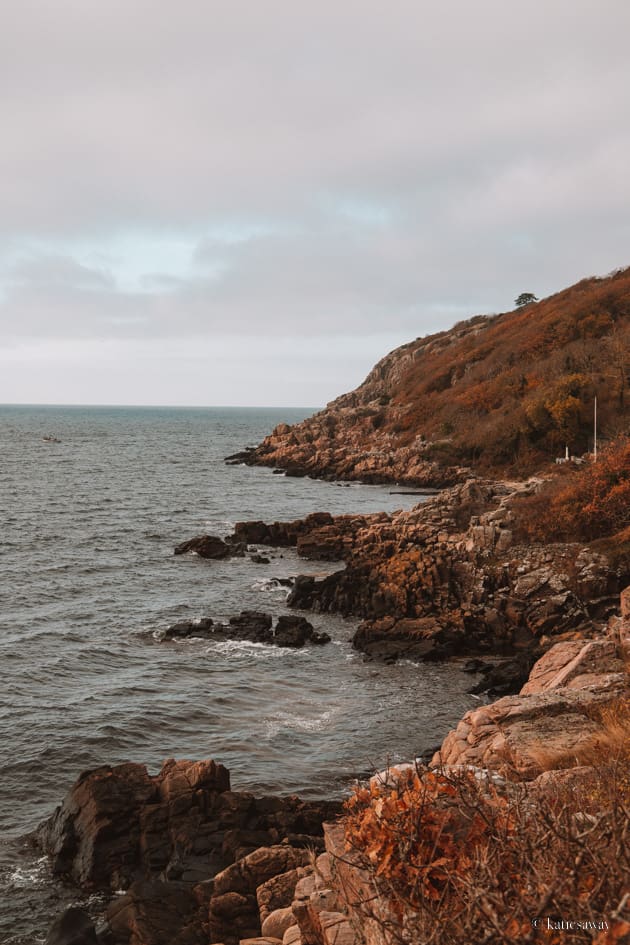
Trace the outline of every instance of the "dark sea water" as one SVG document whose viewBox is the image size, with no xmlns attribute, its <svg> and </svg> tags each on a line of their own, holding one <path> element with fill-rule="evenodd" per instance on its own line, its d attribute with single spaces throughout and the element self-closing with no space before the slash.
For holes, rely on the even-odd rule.
<svg viewBox="0 0 630 945">
<path fill-rule="evenodd" d="M 261 792 L 297 792 L 308 797 L 339 795 L 353 775 L 414 755 L 435 744 L 472 703 L 464 691 L 471 681 L 452 666 L 369 664 L 349 646 L 357 621 L 315 616 L 313 623 L 333 636 L 331 646 L 296 651 L 246 644 L 192 641 L 160 644 L 155 636 L 175 620 L 199 616 L 226 617 L 249 608 L 285 613 L 285 592 L 272 579 L 322 570 L 318 564 L 300 561 L 292 551 L 274 552 L 269 565 L 254 564 L 247 558 L 219 563 L 172 555 L 176 543 L 201 532 L 226 534 L 237 519 L 294 519 L 313 511 L 364 512 L 409 507 L 418 499 L 389 494 L 389 487 L 347 486 L 273 475 L 269 470 L 225 466 L 223 457 L 263 438 L 279 421 L 294 422 L 309 412 L 297 410 L 0 407 L 0 944 L 25 945 L 41 942 L 61 900 L 72 902 L 76 894 L 52 885 L 46 863 L 21 839 L 51 813 L 81 771 L 100 764 L 136 760 L 156 772 L 167 757 L 214 758 L 229 766 L 233 787 Z"/>
</svg>

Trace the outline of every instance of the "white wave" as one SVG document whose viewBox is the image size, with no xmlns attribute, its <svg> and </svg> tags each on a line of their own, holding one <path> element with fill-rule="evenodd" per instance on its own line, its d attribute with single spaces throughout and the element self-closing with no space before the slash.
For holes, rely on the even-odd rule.
<svg viewBox="0 0 630 945">
<path fill-rule="evenodd" d="M 264 719 L 265 735 L 266 739 L 272 739 L 285 730 L 307 732 L 318 732 L 328 728 L 334 713 L 334 709 L 329 709 L 318 716 L 312 717 L 294 716 L 284 712 L 280 713 L 274 718 Z"/>
<path fill-rule="evenodd" d="M 223 641 L 217 641 L 203 651 L 207 654 L 215 656 L 219 654 L 228 656 L 233 655 L 255 655 L 259 658 L 261 655 L 267 658 L 282 658 L 286 657 L 288 653 L 304 655 L 305 650 L 297 650 L 294 648 L 282 647 L 271 644 L 242 640 L 227 640 Z"/>
<path fill-rule="evenodd" d="M 48 860 L 46 856 L 44 856 L 35 861 L 30 867 L 17 867 L 8 873 L 6 879 L 7 885 L 11 888 L 26 888 L 34 886 L 44 885 L 48 880 L 47 870 Z"/>
<path fill-rule="evenodd" d="M 274 578 L 259 578 L 251 585 L 251 589 L 259 592 L 272 593 L 287 599 L 292 588 L 280 583 L 278 579 Z"/>
</svg>

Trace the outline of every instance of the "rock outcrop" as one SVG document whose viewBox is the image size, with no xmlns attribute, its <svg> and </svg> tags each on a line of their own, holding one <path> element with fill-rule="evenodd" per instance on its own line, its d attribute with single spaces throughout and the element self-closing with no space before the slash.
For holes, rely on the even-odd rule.
<svg viewBox="0 0 630 945">
<path fill-rule="evenodd" d="M 511 483 L 471 479 L 439 494 L 409 511 L 368 516 L 313 516 L 291 523 L 239 523 L 232 539 L 293 544 L 309 558 L 342 559 L 346 567 L 323 578 L 299 575 L 288 597 L 288 606 L 319 612 L 333 612 L 365 618 L 352 641 L 355 647 L 369 655 L 391 660 L 399 657 L 432 659 L 471 654 L 515 656 L 518 662 L 502 674 L 491 676 L 485 689 L 505 692 L 519 689 L 535 657 L 562 635 L 579 635 L 595 622 L 603 627 L 618 603 L 618 594 L 628 576 L 611 566 L 605 556 L 588 545 L 576 543 L 518 544 L 513 529 L 515 503 L 539 489 L 540 479 Z"/>
<path fill-rule="evenodd" d="M 574 763 L 574 757 L 591 743 L 605 737 L 605 727 L 601 719 L 601 708 L 630 695 L 630 679 L 624 654 L 615 635 L 616 621 L 612 621 L 608 637 L 586 640 L 571 640 L 555 644 L 537 661 L 520 693 L 467 712 L 455 729 L 449 733 L 433 759 L 435 765 L 472 765 L 506 772 L 519 779 L 530 780 L 541 775 L 546 767 L 566 767 Z"/>
<path fill-rule="evenodd" d="M 195 620 L 178 622 L 167 629 L 161 638 L 164 641 L 183 639 L 193 637 L 217 641 L 236 640 L 294 648 L 302 648 L 305 644 L 322 645 L 328 643 L 331 639 L 327 633 L 315 631 L 312 624 L 303 617 L 295 615 L 280 615 L 274 628 L 272 615 L 256 611 L 242 611 L 240 615 L 230 618 L 228 623 L 216 622 L 210 617 Z"/>
<path fill-rule="evenodd" d="M 156 776 L 151 777 L 144 766 L 130 763 L 113 767 L 105 766 L 82 774 L 54 815 L 39 828 L 39 841 L 50 858 L 53 873 L 85 890 L 127 890 L 112 900 L 107 913 L 107 945 L 207 945 L 208 924 L 260 934 L 256 888 L 277 874 L 294 869 L 309 860 L 307 850 L 322 847 L 322 822 L 336 816 L 341 806 L 335 802 L 307 802 L 295 797 L 260 797 L 231 790 L 228 770 L 213 761 L 168 761 Z M 236 939 L 222 932 L 225 945 Z"/>
<path fill-rule="evenodd" d="M 592 435 L 591 410 L 583 409 L 593 396 L 590 378 L 600 373 L 610 379 L 597 393 L 612 430 L 627 428 L 628 414 L 625 373 L 630 342 L 630 269 L 602 279 L 588 279 L 532 306 L 494 316 L 479 315 L 439 333 L 408 342 L 381 359 L 358 388 L 333 400 L 325 409 L 298 424 L 280 424 L 260 444 L 227 458 L 228 462 L 267 466 L 284 471 L 287 476 L 308 475 L 319 478 L 443 487 L 465 480 L 472 466 L 485 474 L 504 475 L 512 468 L 531 473 L 548 461 L 565 435 L 560 408 L 568 394 L 582 404 L 571 412 L 571 449 L 577 454 L 584 452 Z M 588 358 L 589 374 L 578 374 L 577 362 Z M 581 347 L 578 359 L 574 345 L 579 337 Z M 611 357 L 620 370 L 610 371 Z"/>
<path fill-rule="evenodd" d="M 87 913 L 81 908 L 73 906 L 65 910 L 63 914 L 55 921 L 50 929 L 46 939 L 45 945 L 99 945 L 94 924 Z"/>
<path fill-rule="evenodd" d="M 176 546 L 174 550 L 174 555 L 192 554 L 208 559 L 221 560 L 232 557 L 243 557 L 245 553 L 245 547 L 236 543 L 228 543 L 219 537 L 205 534 L 185 541 Z"/>
</svg>

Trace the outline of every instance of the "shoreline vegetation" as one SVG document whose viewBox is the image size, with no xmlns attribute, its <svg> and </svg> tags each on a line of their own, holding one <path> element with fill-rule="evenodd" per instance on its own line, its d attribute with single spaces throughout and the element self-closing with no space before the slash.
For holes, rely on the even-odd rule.
<svg viewBox="0 0 630 945">
<path fill-rule="evenodd" d="M 630 380 L 630 269 L 603 279 L 590 279 L 534 305 L 501 316 L 479 317 L 390 353 L 359 388 L 295 427 L 280 426 L 259 445 L 227 460 L 276 467 L 287 474 L 391 483 L 393 487 L 440 490 L 412 510 L 387 514 L 331 516 L 323 511 L 294 522 L 241 522 L 227 537 L 197 536 L 177 548 L 212 560 L 290 546 L 306 561 L 340 562 L 325 578 L 298 575 L 287 601 L 295 610 L 359 616 L 353 646 L 373 660 L 468 658 L 467 669 L 483 674 L 475 689 L 491 698 L 466 714 L 428 763 L 411 760 L 358 785 L 346 804 L 257 797 L 230 789 L 229 774 L 217 761 L 169 761 L 154 778 L 140 765 L 106 766 L 83 774 L 36 838 L 59 878 L 112 896 L 103 928 L 74 906 L 55 922 L 46 945 L 366 945 L 547 942 L 595 942 L 599 945 L 630 941 L 630 432 L 626 388 Z M 594 396 L 600 406 L 600 447 L 589 455 Z M 251 617 L 240 616 L 235 632 L 250 632 Z M 253 630 L 274 642 L 269 621 Z M 566 445 L 580 460 L 563 462 Z"/>
</svg>

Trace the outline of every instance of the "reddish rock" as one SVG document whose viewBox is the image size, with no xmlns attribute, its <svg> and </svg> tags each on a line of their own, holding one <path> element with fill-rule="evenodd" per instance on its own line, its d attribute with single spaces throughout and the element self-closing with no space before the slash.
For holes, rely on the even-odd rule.
<svg viewBox="0 0 630 945">
<path fill-rule="evenodd" d="M 587 641 L 568 641 L 554 645 L 533 667 L 529 679 L 520 691 L 524 695 L 566 687 L 575 689 L 591 686 L 598 677 L 607 678 L 611 675 L 624 674 L 626 665 L 617 655 L 617 650 L 613 641 L 603 639 Z M 603 688 L 606 684 L 602 678 L 599 688 Z"/>
<path fill-rule="evenodd" d="M 261 935 L 282 940 L 283 936 L 287 929 L 296 924 L 296 919 L 290 906 L 275 910 L 271 913 L 262 921 L 261 928 Z"/>
<path fill-rule="evenodd" d="M 83 909 L 74 906 L 67 909 L 53 924 L 47 936 L 45 945 L 98 945 L 95 927 L 89 916 Z"/>
<path fill-rule="evenodd" d="M 268 915 L 277 910 L 289 907 L 294 897 L 294 891 L 298 881 L 308 871 L 308 867 L 292 869 L 284 873 L 275 875 L 257 887 L 256 894 L 261 923 L 263 923 Z"/>
<path fill-rule="evenodd" d="M 294 845 L 317 844 L 323 820 L 335 815 L 341 805 L 330 802 L 306 802 L 295 796 L 256 798 L 250 794 L 230 791 L 228 770 L 212 761 L 195 762 L 168 760 L 158 775 L 151 777 L 144 766 L 135 764 L 102 767 L 82 775 L 53 816 L 40 827 L 39 837 L 45 851 L 50 855 L 53 873 L 65 876 L 84 888 L 126 888 L 136 879 L 150 878 L 162 873 L 172 879 L 194 883 L 213 876 L 236 858 L 263 844 L 268 846 L 289 838 Z"/>
<path fill-rule="evenodd" d="M 153 880 L 134 883 L 126 894 L 115 899 L 108 908 L 106 916 L 109 928 L 117 945 L 208 945 L 203 925 L 204 918 L 195 895 L 191 888 L 183 884 L 167 883 Z"/>
<path fill-rule="evenodd" d="M 209 925 L 212 941 L 220 941 L 228 945 L 237 945 L 239 939 L 260 934 L 260 919 L 256 894 L 259 887 L 274 877 L 308 864 L 311 853 L 305 849 L 296 849 L 286 844 L 282 844 L 257 850 L 233 864 L 214 878 L 214 894 L 210 902 L 209 915 Z"/>
<path fill-rule="evenodd" d="M 470 765 L 504 771 L 521 779 L 530 780 L 538 776 L 546 765 L 547 759 L 557 755 L 570 756 L 572 750 L 602 731 L 600 724 L 586 712 L 589 708 L 611 702 L 627 691 L 627 676 L 619 674 L 614 676 L 599 676 L 593 684 L 580 689 L 563 688 L 539 692 L 529 695 L 504 697 L 496 702 L 467 712 L 454 730 L 447 735 L 439 751 L 433 756 L 432 765 Z"/>
</svg>

